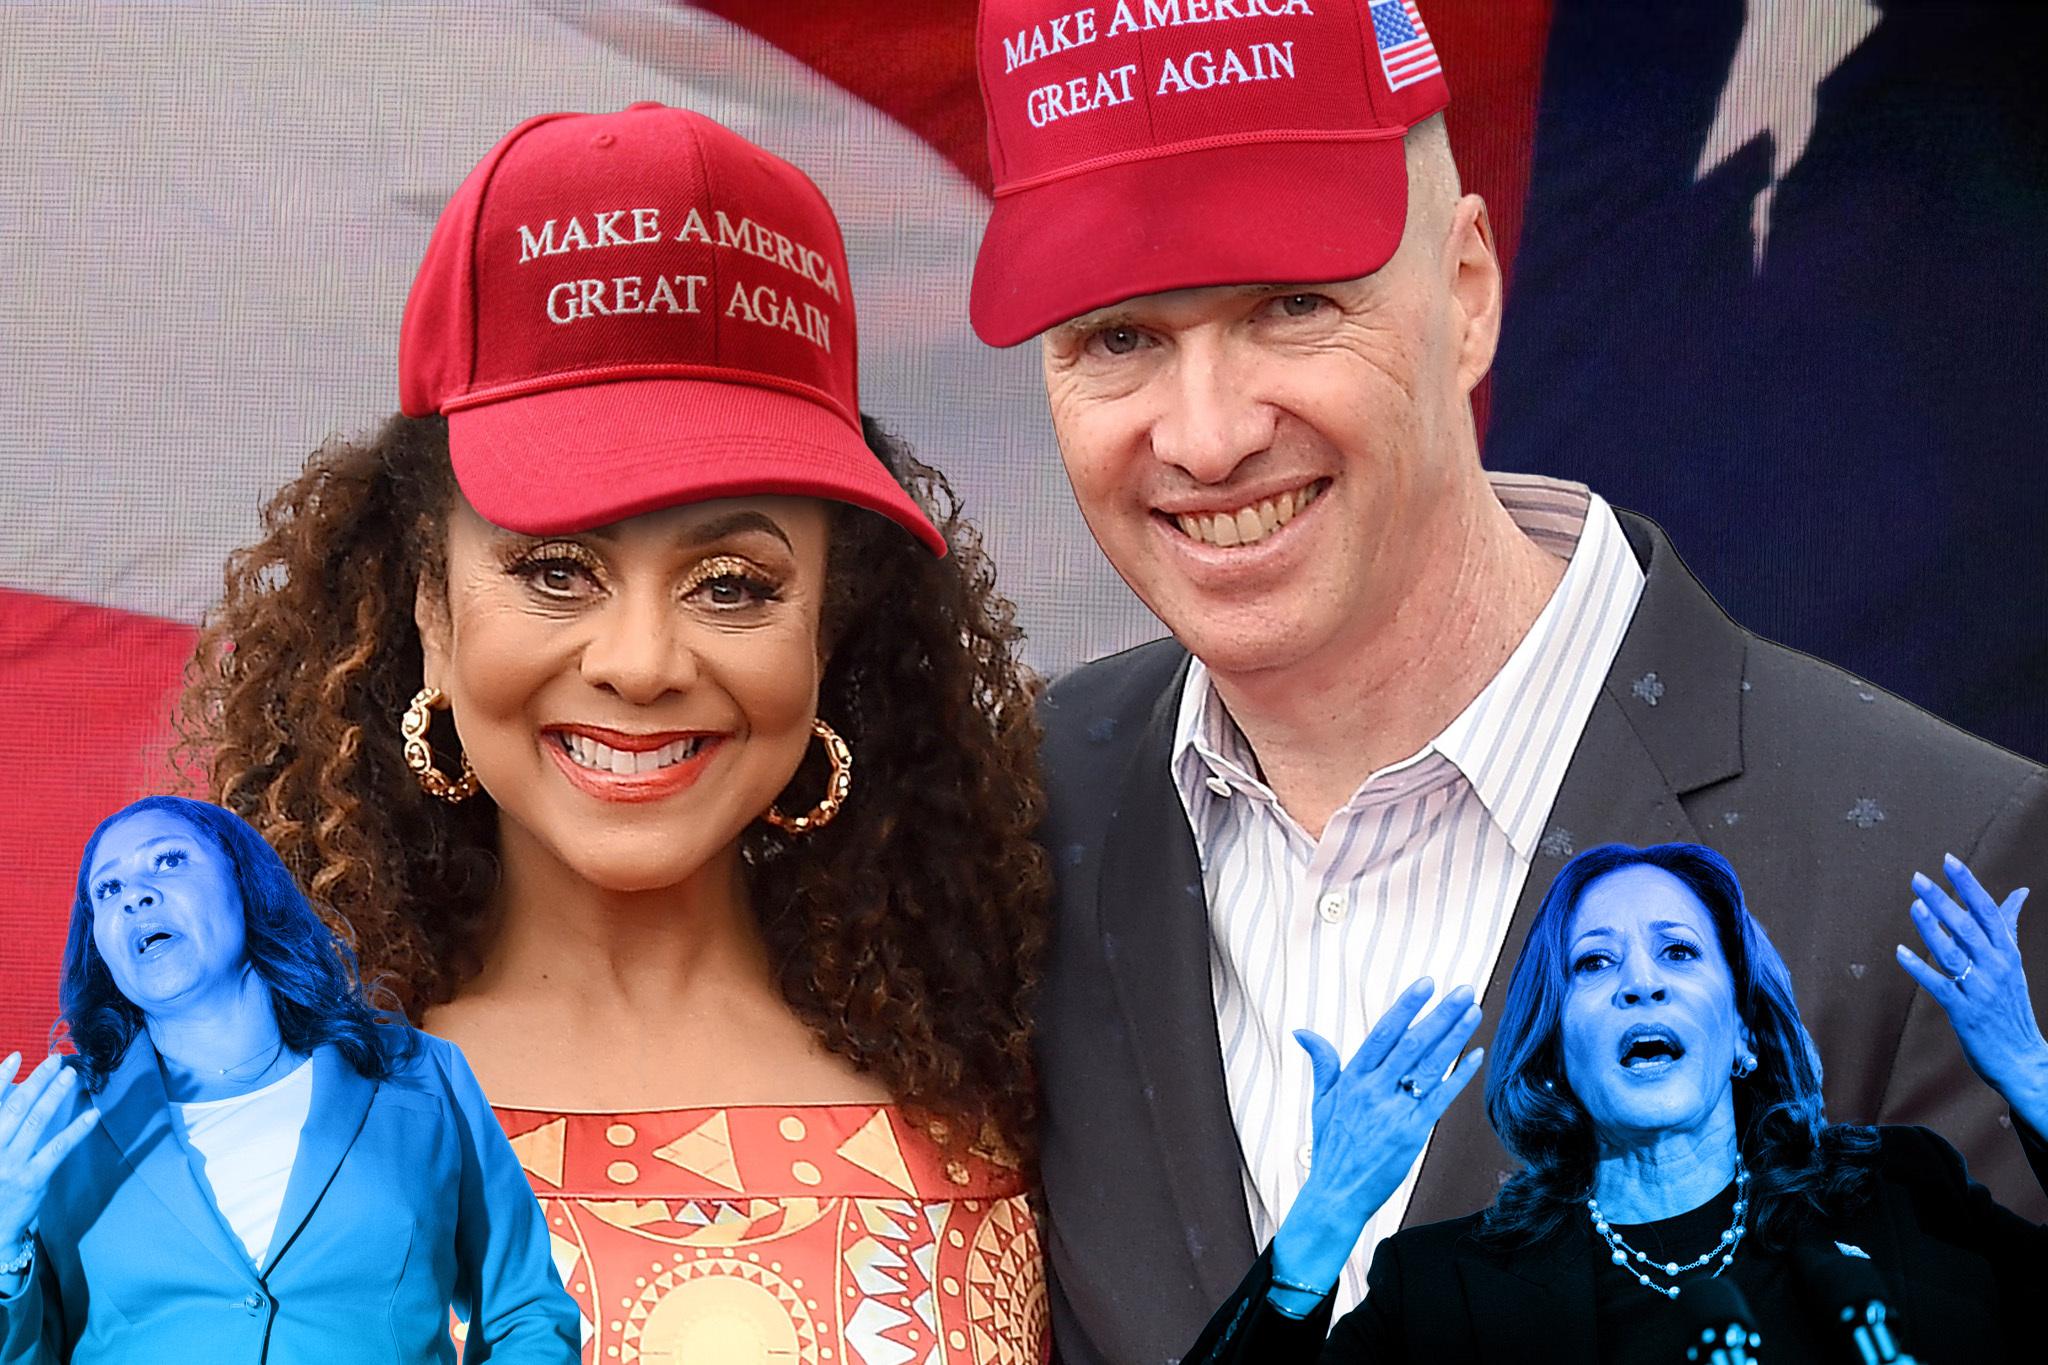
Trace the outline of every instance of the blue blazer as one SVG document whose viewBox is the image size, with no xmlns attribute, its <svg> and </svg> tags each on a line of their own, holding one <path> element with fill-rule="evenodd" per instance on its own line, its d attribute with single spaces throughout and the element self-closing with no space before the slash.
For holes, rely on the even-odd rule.
<svg viewBox="0 0 2048 1365">
<path fill-rule="evenodd" d="M 146 1033 L 139 1033 L 100 1094 L 73 1101 L 97 1106 L 102 1120 L 56 1171 L 39 1215 L 35 1270 L 0 1306 L 0 1365 L 114 1361 L 254 1365 L 454 1362 L 448 1315 L 452 1305 L 468 1322 L 463 1365 L 489 1361 L 570 1365 L 580 1359 L 579 1314 L 556 1274 L 542 1215 L 521 1168 L 458 1048 L 427 1034 L 397 1075 L 381 1083 L 366 1080 L 330 1045 L 315 1050 L 312 1100 L 264 1269 L 259 1271 L 217 1211 L 198 1164 L 171 1124 L 158 1057 Z"/>
</svg>

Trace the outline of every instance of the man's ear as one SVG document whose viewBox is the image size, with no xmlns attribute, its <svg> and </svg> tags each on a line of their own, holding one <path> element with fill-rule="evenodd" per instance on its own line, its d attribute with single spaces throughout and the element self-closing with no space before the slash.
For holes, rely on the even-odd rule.
<svg viewBox="0 0 2048 1365">
<path fill-rule="evenodd" d="M 432 582 L 427 574 L 421 574 L 417 581 L 413 613 L 424 656 L 423 686 L 444 691 L 452 652 L 452 624 L 445 585 Z"/>
<path fill-rule="evenodd" d="M 1503 281 L 1486 206 L 1480 195 L 1466 194 L 1456 202 L 1443 255 L 1447 281 L 1460 324 L 1458 371 L 1460 387 L 1468 394 L 1488 373 L 1499 342 L 1504 291 Z"/>
</svg>

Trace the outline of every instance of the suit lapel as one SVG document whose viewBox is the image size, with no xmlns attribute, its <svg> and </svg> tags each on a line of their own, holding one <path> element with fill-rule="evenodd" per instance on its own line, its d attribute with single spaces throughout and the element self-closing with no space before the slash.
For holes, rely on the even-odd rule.
<svg viewBox="0 0 2048 1365">
<path fill-rule="evenodd" d="M 377 1085 L 358 1074 L 332 1045 L 322 1045 L 313 1054 L 312 1098 L 263 1269 L 266 1279 L 290 1249 L 361 1130 Z"/>
<path fill-rule="evenodd" d="M 1604 843 L 1702 842 L 1680 796 L 1741 773 L 1741 702 L 1747 639 L 1695 581 L 1653 523 L 1623 512 L 1622 523 L 1646 571 L 1645 590 L 1576 748 L 1520 895 L 1510 927 L 1481 1002 L 1486 1014 L 1473 1045 L 1488 1045 L 1531 924 L 1555 876 L 1574 854 Z M 1454 1102 L 1436 1128 L 1403 1225 L 1412 1226 L 1470 1213 L 1491 1205 L 1501 1184 L 1519 1164 L 1500 1146 L 1484 1114 L 1483 1085 L 1476 1082 Z"/>
<path fill-rule="evenodd" d="M 170 1119 L 168 1100 L 154 1047 L 146 1032 L 138 1030 L 120 1064 L 93 1101 L 100 1113 L 102 1130 L 118 1145 L 129 1167 L 165 1207 L 204 1247 L 254 1285 L 255 1270 L 239 1241 L 222 1220 L 204 1184 L 197 1157 L 176 1134 Z"/>
<path fill-rule="evenodd" d="M 1256 1254 L 1241 1182 L 1241 1157 L 1225 1086 L 1210 976 L 1209 927 L 1200 859 L 1170 772 L 1172 736 L 1186 670 L 1185 661 L 1156 702 L 1124 775 L 1105 835 L 1097 907 L 1103 954 L 1134 1045 L 1155 1146 L 1185 1233 L 1192 1278 L 1210 1302 L 1219 1302 L 1231 1292 Z"/>
<path fill-rule="evenodd" d="M 1468 1241 L 1460 1242 L 1454 1257 L 1478 1350 L 1478 1359 L 1488 1365 L 1574 1365 L 1595 1358 L 1597 1346 L 1596 1304 L 1589 1252 L 1590 1237 L 1569 1228 L 1539 1244 L 1501 1256 L 1484 1252 Z"/>
</svg>

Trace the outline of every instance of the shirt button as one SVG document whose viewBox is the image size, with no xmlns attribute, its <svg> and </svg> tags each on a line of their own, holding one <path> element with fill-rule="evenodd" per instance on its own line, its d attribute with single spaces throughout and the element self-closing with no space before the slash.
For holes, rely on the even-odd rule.
<svg viewBox="0 0 2048 1365">
<path fill-rule="evenodd" d="M 1305 1169 L 1311 1167 L 1312 1153 L 1312 1142 L 1304 1142 L 1297 1151 L 1297 1159 L 1301 1167 Z"/>
<path fill-rule="evenodd" d="M 1228 798 L 1232 793 L 1231 785 L 1222 777 L 1212 774 L 1204 779 L 1205 784 L 1210 791 L 1219 797 Z"/>
<path fill-rule="evenodd" d="M 258 1313 L 263 1306 L 264 1300 L 260 1294 L 250 1293 L 243 1301 L 243 1306 L 252 1315 Z"/>
<path fill-rule="evenodd" d="M 1341 893 L 1332 892 L 1321 897 L 1318 904 L 1318 912 L 1325 922 L 1335 924 L 1343 919 L 1348 909 L 1348 898 Z"/>
</svg>

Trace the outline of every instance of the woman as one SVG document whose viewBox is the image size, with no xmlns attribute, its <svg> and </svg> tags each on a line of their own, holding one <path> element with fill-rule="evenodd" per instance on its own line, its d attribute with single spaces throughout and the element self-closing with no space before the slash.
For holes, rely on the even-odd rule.
<svg viewBox="0 0 2048 1365">
<path fill-rule="evenodd" d="M 2030 1309 L 2048 1272 L 2048 1233 L 1995 1204 L 1947 1144 L 1925 1129 L 1829 1126 L 1822 1116 L 1819 1061 L 1792 999 L 1790 977 L 1721 856 L 1699 845 L 1669 844 L 1639 850 L 1613 844 L 1579 855 L 1558 876 L 1539 911 L 1510 983 L 1487 1087 L 1488 1114 L 1505 1145 L 1527 1163 L 1485 1213 L 1401 1231 L 1377 1249 L 1366 1300 L 1325 1339 L 1337 1273 L 1369 1216 L 1395 1185 L 1469 1065 L 1435 1088 L 1462 1038 L 1445 1048 L 1444 1010 L 1402 1036 L 1426 992 L 1413 989 L 1342 1074 L 1319 1062 L 1315 1168 L 1269 1249 L 1186 1358 L 1190 1361 L 1681 1361 L 1696 1342 L 1693 1308 L 1713 1281 L 1735 1284 L 1754 1316 L 1763 1360 L 1852 1359 L 1849 1330 L 1840 1311 L 1881 1298 L 1921 1358 L 1987 1361 L 2034 1359 L 2041 1330 Z M 1941 971 L 1900 947 L 1900 961 L 1948 1012 L 1973 1066 L 2010 1103 L 2034 1170 L 2048 1181 L 2048 1046 L 2035 1023 L 2012 933 L 2024 890 L 1999 906 L 1953 858 L 1945 867 L 1962 905 L 1920 876 L 1913 915 Z M 1378 1186 L 1346 1175 L 1374 1164 L 1393 1173 Z M 1870 1360 L 1894 1358 L 1872 1339 Z"/>
<path fill-rule="evenodd" d="M 104 820 L 84 848 L 60 987 L 64 1024 L 79 1053 L 73 1066 L 47 1058 L 0 1106 L 0 1306 L 5 1328 L 0 1361 L 453 1362 L 449 1307 L 469 1322 L 469 1360 L 564 1362 L 575 1360 L 577 1323 L 516 1161 L 457 1049 L 372 1016 L 342 949 L 264 840 L 233 814 L 202 802 L 157 795 Z M 0 1082 L 13 1080 L 19 1054 L 0 1065 Z"/>
<path fill-rule="evenodd" d="M 330 444 L 268 510 L 268 536 L 231 565 L 226 598 L 203 640 L 197 709 L 219 799 L 248 816 L 350 928 L 363 963 L 426 1029 L 463 1047 L 542 1200 L 564 1281 L 584 1313 L 588 1360 L 747 1358 L 735 1343 L 810 1357 L 1040 1358 L 1044 1283 L 1025 1189 L 1033 1102 L 1024 1009 L 1043 932 L 1033 727 L 1009 614 L 944 485 L 859 415 L 847 262 L 829 206 L 801 173 L 697 114 L 639 105 L 619 114 L 530 120 L 493 149 L 443 213 L 408 304 L 401 349 L 403 416 L 366 442 Z"/>
</svg>

